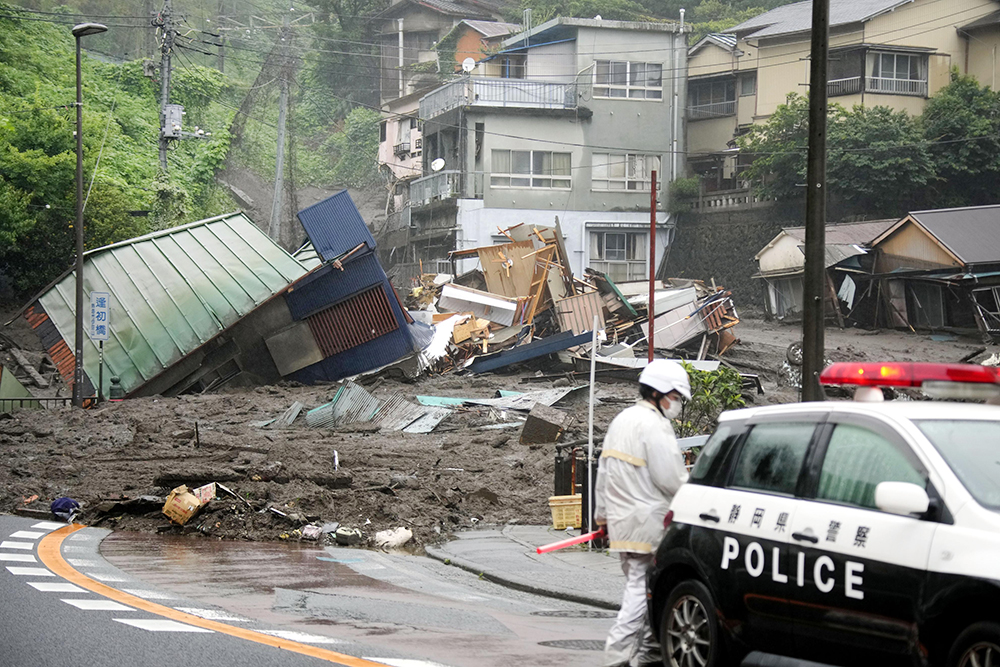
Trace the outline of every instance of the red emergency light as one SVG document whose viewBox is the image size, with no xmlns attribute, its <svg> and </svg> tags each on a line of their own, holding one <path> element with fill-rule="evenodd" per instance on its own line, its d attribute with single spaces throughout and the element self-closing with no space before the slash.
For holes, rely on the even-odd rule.
<svg viewBox="0 0 1000 667">
<path fill-rule="evenodd" d="M 981 384 L 1000 385 L 1000 372 L 997 368 L 970 364 L 957 364 L 902 362 L 869 363 L 840 362 L 829 365 L 820 375 L 820 383 L 827 385 L 882 387 L 921 387 L 928 383 L 938 383 Z"/>
</svg>

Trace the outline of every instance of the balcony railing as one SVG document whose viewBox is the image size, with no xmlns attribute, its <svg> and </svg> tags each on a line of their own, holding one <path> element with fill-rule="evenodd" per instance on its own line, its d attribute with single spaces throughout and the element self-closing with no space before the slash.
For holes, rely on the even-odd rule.
<svg viewBox="0 0 1000 667">
<path fill-rule="evenodd" d="M 919 96 L 926 97 L 928 90 L 928 84 L 926 80 L 918 80 L 872 77 L 866 77 L 866 91 L 870 92 L 912 96 Z"/>
<path fill-rule="evenodd" d="M 691 120 L 707 119 L 735 115 L 736 111 L 736 100 L 731 101 L 688 106 L 688 118 Z"/>
<path fill-rule="evenodd" d="M 432 118 L 457 107 L 465 106 L 554 109 L 574 109 L 577 105 L 577 89 L 575 83 L 560 83 L 493 78 L 467 78 L 451 82 L 427 94 L 420 100 L 420 114 L 422 118 Z"/>
<path fill-rule="evenodd" d="M 854 94 L 860 93 L 862 86 L 862 76 L 853 77 L 831 80 L 828 81 L 828 96 L 836 96 Z"/>
<path fill-rule="evenodd" d="M 394 145 L 394 155 L 407 155 L 410 151 L 410 142 L 402 142 Z"/>
<path fill-rule="evenodd" d="M 445 170 L 414 180 L 410 185 L 410 204 L 415 207 L 426 206 L 432 202 L 457 198 L 461 195 L 462 172 L 457 170 Z"/>
</svg>

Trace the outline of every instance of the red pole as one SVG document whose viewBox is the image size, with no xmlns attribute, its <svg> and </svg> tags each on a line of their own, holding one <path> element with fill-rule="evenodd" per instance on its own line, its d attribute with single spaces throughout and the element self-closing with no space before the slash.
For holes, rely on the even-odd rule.
<svg viewBox="0 0 1000 667">
<path fill-rule="evenodd" d="M 656 170 L 651 170 L 650 234 L 649 287 L 648 316 L 648 361 L 652 362 L 654 358 L 654 353 L 655 285 L 656 232 L 657 174 Z"/>
</svg>

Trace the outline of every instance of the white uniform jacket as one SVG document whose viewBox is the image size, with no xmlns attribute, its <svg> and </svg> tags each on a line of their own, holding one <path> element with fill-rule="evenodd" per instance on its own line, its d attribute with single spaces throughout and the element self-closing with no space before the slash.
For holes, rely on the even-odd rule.
<svg viewBox="0 0 1000 667">
<path fill-rule="evenodd" d="M 680 487 L 689 477 L 670 422 L 649 401 L 641 400 L 637 404 L 622 411 L 611 423 L 604 439 L 595 495 L 595 523 L 607 525 L 611 551 L 649 553 L 656 548 L 663 534 L 663 520 L 672 499 Z"/>
</svg>

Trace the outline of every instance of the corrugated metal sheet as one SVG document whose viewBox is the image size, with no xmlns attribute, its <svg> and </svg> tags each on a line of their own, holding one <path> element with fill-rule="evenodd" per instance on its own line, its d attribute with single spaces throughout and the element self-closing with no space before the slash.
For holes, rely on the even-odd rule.
<svg viewBox="0 0 1000 667">
<path fill-rule="evenodd" d="M 443 309 L 461 313 L 471 312 L 477 316 L 507 326 L 512 325 L 518 309 L 518 304 L 516 300 L 450 283 L 443 286 L 441 295 L 438 301 L 438 306 Z"/>
<path fill-rule="evenodd" d="M 428 409 L 408 402 L 399 394 L 393 394 L 382 406 L 371 419 L 371 423 L 379 426 L 382 430 L 395 431 L 402 430 L 426 414 Z"/>
<path fill-rule="evenodd" d="M 563 299 L 557 302 L 555 308 L 561 331 L 571 331 L 575 334 L 580 334 L 584 332 L 593 330 L 593 319 L 596 314 L 598 318 L 598 329 L 605 329 L 604 304 L 603 298 L 595 291 Z"/>
<path fill-rule="evenodd" d="M 311 331 L 325 358 L 335 355 L 396 330 L 399 326 L 395 319 L 386 294 L 381 284 L 317 313 L 307 318 Z"/>
<path fill-rule="evenodd" d="M 295 285 L 295 289 L 284 297 L 294 320 L 300 320 L 373 286 L 386 281 L 386 276 L 375 254 L 368 253 L 344 263 L 343 272 L 330 265 L 319 268 Z"/>
<path fill-rule="evenodd" d="M 347 253 L 360 244 L 365 244 L 370 252 L 376 247 L 375 241 L 347 191 L 345 190 L 333 196 L 301 211 L 297 215 L 316 251 L 324 261 L 331 261 Z"/>
<path fill-rule="evenodd" d="M 410 433 L 429 433 L 442 421 L 450 415 L 452 411 L 445 408 L 431 408 L 426 410 L 425 414 L 403 429 L 403 432 Z"/>
<path fill-rule="evenodd" d="M 531 343 L 493 354 L 475 357 L 472 363 L 467 367 L 472 373 L 482 373 L 543 356 L 590 342 L 592 337 L 592 332 L 588 332 L 575 336 L 570 332 L 561 332 L 558 334 L 534 341 Z"/>
<path fill-rule="evenodd" d="M 118 375 L 126 392 L 132 392 L 192 352 L 306 273 L 306 268 L 273 241 L 240 212 L 200 221 L 91 251 L 85 254 L 84 290 L 111 292 L 110 338 L 105 344 L 105 392 L 109 389 L 111 376 Z M 73 341 L 75 328 L 75 275 L 70 271 L 38 299 L 64 341 Z M 96 343 L 85 338 L 85 374 L 95 380 L 98 376 L 99 357 Z"/>
<path fill-rule="evenodd" d="M 352 382 L 348 382 L 339 388 L 331 402 L 308 411 L 306 415 L 307 426 L 321 428 L 330 428 L 334 426 L 359 422 L 367 422 L 382 407 L 383 402 L 373 396 L 362 387 Z"/>
</svg>

